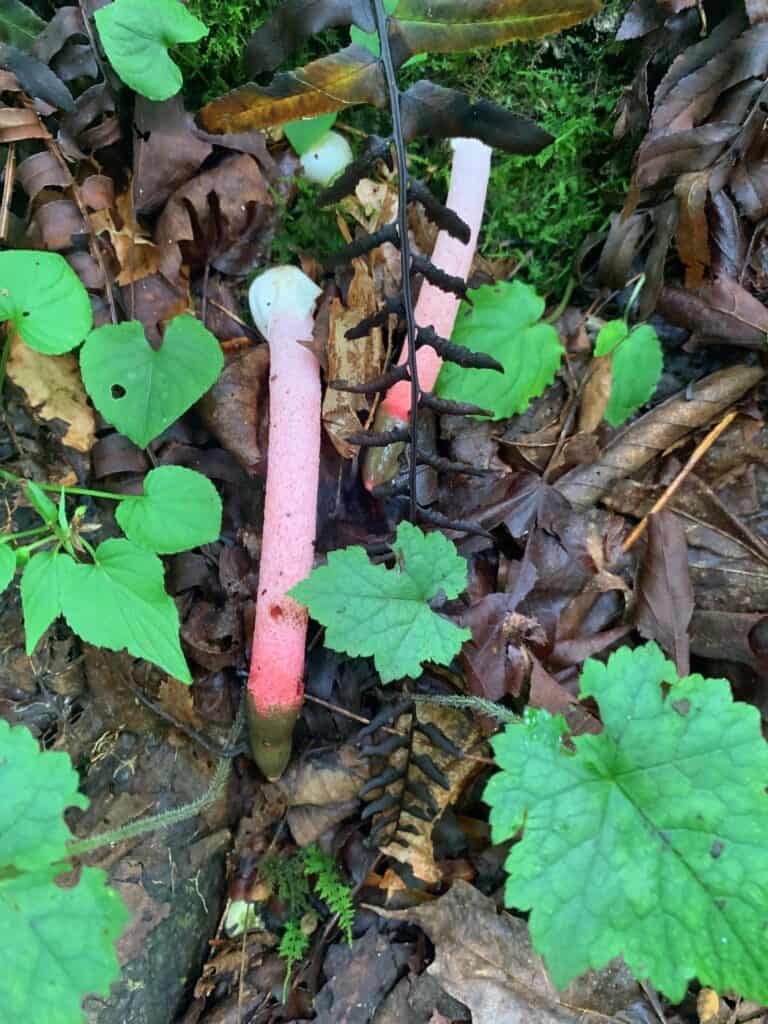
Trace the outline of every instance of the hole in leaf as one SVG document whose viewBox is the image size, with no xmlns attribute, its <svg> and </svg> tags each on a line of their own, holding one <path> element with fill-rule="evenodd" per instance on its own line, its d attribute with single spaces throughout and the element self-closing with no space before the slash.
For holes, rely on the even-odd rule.
<svg viewBox="0 0 768 1024">
<path fill-rule="evenodd" d="M 113 384 L 110 389 L 112 398 L 117 400 L 123 398 L 126 394 L 126 389 L 122 386 L 117 384 Z"/>
</svg>

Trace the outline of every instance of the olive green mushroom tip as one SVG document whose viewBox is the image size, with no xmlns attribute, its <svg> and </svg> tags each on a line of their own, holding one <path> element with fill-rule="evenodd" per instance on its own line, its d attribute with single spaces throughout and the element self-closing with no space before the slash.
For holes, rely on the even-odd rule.
<svg viewBox="0 0 768 1024">
<path fill-rule="evenodd" d="M 293 730 L 298 717 L 298 709 L 276 709 L 267 714 L 260 714 L 249 694 L 246 704 L 247 727 L 253 759 L 269 782 L 277 782 L 286 769 L 291 755 Z"/>
<path fill-rule="evenodd" d="M 249 305 L 254 322 L 263 336 L 268 339 L 270 332 L 270 324 L 273 318 L 287 316 L 299 319 L 303 319 L 312 315 L 316 302 L 322 291 L 306 274 L 294 265 L 283 265 L 269 269 L 254 279 L 249 290 Z"/>
</svg>

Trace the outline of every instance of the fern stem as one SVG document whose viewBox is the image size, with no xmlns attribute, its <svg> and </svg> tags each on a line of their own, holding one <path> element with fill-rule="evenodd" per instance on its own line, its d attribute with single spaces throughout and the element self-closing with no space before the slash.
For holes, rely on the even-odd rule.
<svg viewBox="0 0 768 1024">
<path fill-rule="evenodd" d="M 408 174 L 407 159 L 401 121 L 400 95 L 393 63 L 388 32 L 389 18 L 384 8 L 382 0 L 372 0 L 380 42 L 381 56 L 389 94 L 393 134 L 398 168 L 398 231 L 400 239 L 400 254 L 403 302 L 407 329 L 408 365 L 411 383 L 410 427 L 411 431 L 411 458 L 409 464 L 410 520 L 415 522 L 417 513 L 417 462 L 415 454 L 417 448 L 418 410 L 420 392 L 416 354 L 416 323 L 410 274 L 411 270 L 411 255 L 408 228 Z"/>
</svg>

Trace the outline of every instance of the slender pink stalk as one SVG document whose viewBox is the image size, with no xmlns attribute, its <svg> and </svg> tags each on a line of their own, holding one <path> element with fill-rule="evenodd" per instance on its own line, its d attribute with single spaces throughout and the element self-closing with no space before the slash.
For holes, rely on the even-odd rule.
<svg viewBox="0 0 768 1024">
<path fill-rule="evenodd" d="M 470 240 L 466 245 L 443 230 L 439 233 L 432 257 L 434 264 L 453 276 L 468 278 L 474 257 L 485 206 L 491 163 L 491 148 L 476 139 L 459 138 L 452 140 L 453 160 L 447 206 L 460 216 L 470 228 Z M 456 296 L 424 281 L 414 310 L 417 326 L 432 326 L 439 337 L 450 339 L 460 304 Z M 409 418 L 411 405 L 410 381 L 403 381 L 393 386 L 380 406 L 375 429 L 384 431 Z M 416 353 L 420 390 L 432 391 L 443 362 L 433 349 L 425 346 Z M 390 472 L 393 467 L 383 468 L 380 455 L 372 449 L 364 470 L 364 484 L 369 489 L 384 481 L 382 473 Z M 399 361 L 404 364 L 408 356 L 405 345 Z"/>
<path fill-rule="evenodd" d="M 266 272 L 252 284 L 250 299 L 254 318 L 270 345 L 270 414 L 268 460 L 264 521 L 255 624 L 247 697 L 248 726 L 253 758 L 271 781 L 280 776 L 290 758 L 292 730 L 302 704 L 307 611 L 286 595 L 289 589 L 310 574 L 313 567 L 321 435 L 321 387 L 319 362 L 301 342 L 312 338 L 313 324 L 312 312 L 319 290 L 298 268 L 285 267 Z M 271 296 L 265 292 L 270 286 L 275 286 Z"/>
</svg>

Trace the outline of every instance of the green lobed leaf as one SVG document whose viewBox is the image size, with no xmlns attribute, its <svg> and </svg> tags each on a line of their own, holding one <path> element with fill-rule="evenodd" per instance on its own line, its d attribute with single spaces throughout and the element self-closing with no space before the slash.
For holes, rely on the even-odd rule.
<svg viewBox="0 0 768 1024">
<path fill-rule="evenodd" d="M 20 250 L 0 252 L 0 321 L 8 320 L 23 341 L 34 349 L 44 354 L 60 354 L 70 350 L 81 343 L 92 327 L 92 310 L 88 294 L 79 279 L 64 258 L 56 253 Z"/>
<path fill-rule="evenodd" d="M 503 419 L 525 411 L 532 398 L 539 396 L 553 380 L 562 359 L 564 349 L 553 326 L 540 321 L 545 307 L 544 300 L 530 287 L 518 281 L 486 285 L 469 292 L 473 305 L 461 307 L 451 339 L 454 343 L 466 346 L 470 351 L 489 354 L 503 365 L 504 374 L 489 370 L 466 369 L 447 362 L 443 364 L 436 386 L 436 392 L 440 397 L 464 403 L 470 403 L 493 412 L 493 419 Z"/>
<path fill-rule="evenodd" d="M 115 518 L 128 539 L 151 551 L 161 554 L 176 553 L 216 541 L 221 533 L 222 507 L 221 499 L 215 487 L 209 479 L 198 472 L 179 466 L 163 466 L 149 472 L 143 481 L 144 495 L 125 498 L 118 505 Z"/>
<path fill-rule="evenodd" d="M 611 426 L 619 426 L 653 396 L 660 379 L 663 368 L 663 353 L 657 333 L 652 326 L 645 324 L 634 328 L 628 336 L 611 350 L 611 393 L 604 417 Z"/>
<path fill-rule="evenodd" d="M 0 0 L 0 43 L 9 44 L 25 52 L 30 50 L 37 37 L 45 27 L 47 23 L 30 8 L 19 0 Z"/>
<path fill-rule="evenodd" d="M 82 867 L 77 885 L 63 888 L 55 883 L 71 837 L 62 815 L 66 807 L 87 808 L 88 799 L 77 791 L 79 780 L 66 753 L 41 752 L 37 742 L 25 727 L 12 727 L 0 719 L 0 875 L 0 931 L 7 939 L 0 981 L 0 1021 L 44 1021 L 48 1024 L 78 1024 L 82 1021 L 81 1000 L 90 993 L 107 997 L 111 983 L 120 975 L 114 944 L 130 917 L 117 892 L 107 887 L 105 871 L 89 867 Z"/>
<path fill-rule="evenodd" d="M 136 92 L 150 99 L 162 101 L 178 93 L 183 83 L 182 74 L 178 66 L 168 54 L 168 48 L 179 43 L 195 42 L 208 34 L 208 27 L 177 0 L 114 0 L 114 2 L 97 10 L 94 15 L 103 47 L 114 69 L 123 82 Z"/>
<path fill-rule="evenodd" d="M 10 585 L 14 577 L 16 569 L 16 557 L 13 549 L 9 543 L 0 543 L 0 594 Z"/>
<path fill-rule="evenodd" d="M 768 748 L 761 735 L 759 712 L 754 707 L 733 701 L 727 681 L 692 675 L 679 681 L 673 665 L 653 643 L 634 649 L 622 648 L 603 663 L 587 660 L 581 676 L 581 696 L 598 700 L 605 732 L 572 738 L 575 754 L 561 743 L 564 722 L 541 711 L 522 725 L 510 725 L 492 741 L 500 771 L 489 781 L 483 798 L 490 804 L 493 843 L 506 842 L 523 827 L 523 839 L 512 847 L 507 862 L 506 904 L 530 912 L 533 945 L 544 955 L 555 985 L 562 988 L 577 974 L 622 955 L 637 978 L 647 978 L 674 1003 L 681 1001 L 692 977 L 720 992 L 731 990 L 759 1002 L 768 1001 L 768 931 L 765 925 L 768 902 L 768 795 Z"/>
<path fill-rule="evenodd" d="M 63 611 L 61 578 L 62 570 L 66 570 L 67 560 L 71 561 L 70 556 L 50 551 L 42 551 L 33 555 L 24 568 L 21 579 L 21 594 L 25 628 L 25 646 L 28 657 L 33 653 L 43 634 Z"/>
<path fill-rule="evenodd" d="M 173 318 L 167 327 L 160 350 L 154 350 L 145 337 L 143 326 L 136 321 L 96 328 L 87 338 L 80 355 L 80 363 L 84 385 L 99 412 L 122 433 L 143 448 L 186 411 L 215 383 L 223 366 L 223 356 L 216 338 L 194 316 L 182 315 Z"/>
<path fill-rule="evenodd" d="M 113 650 L 125 649 L 132 655 L 153 662 L 174 677 L 186 683 L 192 683 L 191 675 L 180 646 L 178 613 L 174 600 L 165 592 L 162 562 L 156 555 L 126 539 L 109 539 L 95 550 L 96 562 L 91 564 L 77 563 L 67 555 L 58 556 L 64 561 L 58 566 L 61 607 L 68 624 L 86 642 Z"/>
<path fill-rule="evenodd" d="M 338 118 L 336 113 L 322 115 L 286 123 L 283 127 L 284 132 L 296 153 L 300 156 L 314 147 L 333 126 Z"/>
<path fill-rule="evenodd" d="M 308 608 L 311 616 L 326 627 L 325 645 L 353 656 L 372 656 L 383 683 L 406 676 L 418 678 L 426 661 L 448 665 L 471 634 L 434 612 L 427 603 L 441 592 L 450 600 L 465 590 L 467 579 L 466 561 L 456 553 L 455 546 L 441 533 L 426 534 L 406 521 L 399 525 L 393 549 L 399 563 L 393 571 L 371 563 L 363 548 L 355 546 L 329 553 L 327 565 L 313 570 L 309 577 L 292 588 L 289 595 Z"/>
</svg>

